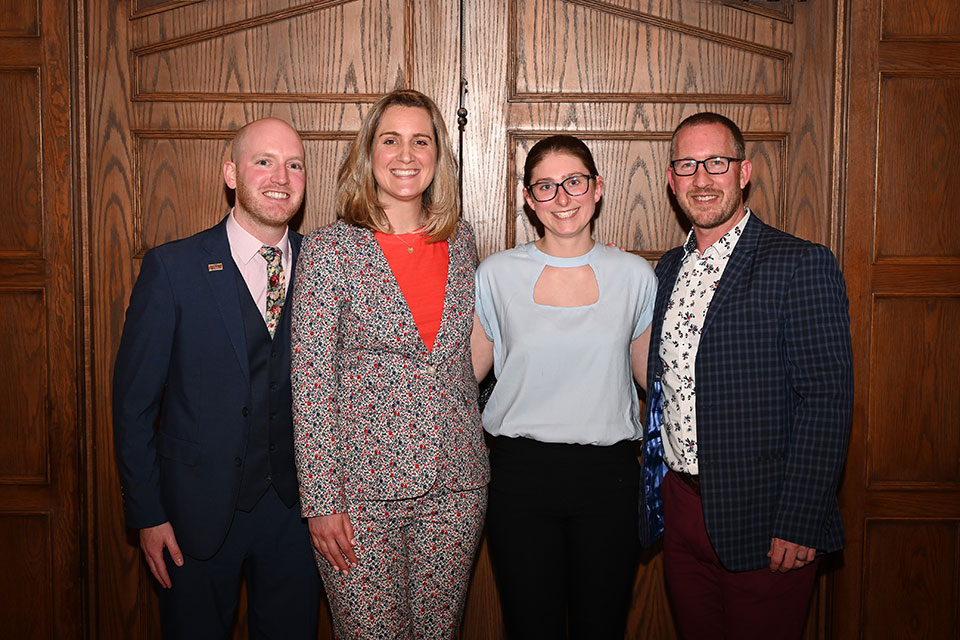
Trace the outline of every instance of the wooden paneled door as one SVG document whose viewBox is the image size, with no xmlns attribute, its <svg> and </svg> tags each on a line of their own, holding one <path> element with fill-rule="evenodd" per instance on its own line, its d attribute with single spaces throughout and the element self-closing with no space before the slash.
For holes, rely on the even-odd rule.
<svg viewBox="0 0 960 640">
<path fill-rule="evenodd" d="M 687 115 L 708 109 L 729 116 L 743 128 L 754 170 L 746 203 L 762 218 L 780 228 L 839 250 L 834 137 L 837 131 L 835 60 L 838 5 L 828 2 L 759 2 L 687 0 L 468 0 L 464 5 L 468 124 L 465 132 L 463 178 L 465 215 L 475 222 L 481 256 L 536 237 L 523 208 L 521 177 L 526 152 L 537 139 L 558 132 L 574 132 L 590 145 L 605 181 L 603 204 L 595 227 L 596 237 L 655 261 L 664 251 L 681 243 L 687 230 L 668 195 L 666 172 L 672 130 Z M 658 554 L 653 549 L 639 567 L 627 637 L 633 639 L 667 639 L 675 637 Z M 502 638 L 488 606 L 490 594 L 473 588 L 465 626 L 464 638 Z M 809 612 L 806 637 L 821 637 L 829 571 Z M 602 553 L 603 529 L 598 529 L 596 539 L 584 542 L 584 553 Z M 482 561 L 477 580 L 484 578 Z"/>
<path fill-rule="evenodd" d="M 960 636 L 960 391 L 957 384 L 957 363 L 960 359 L 960 228 L 955 197 L 960 190 L 955 147 L 960 134 L 960 5 L 955 0 L 897 1 L 869 1 L 850 13 L 850 59 L 844 268 L 851 300 L 857 389 L 853 434 L 841 498 L 848 540 L 843 569 L 837 574 L 833 626 L 836 638 L 957 640 Z"/>
<path fill-rule="evenodd" d="M 97 587 L 92 610 L 94 638 L 159 638 L 155 582 L 141 557 L 135 535 L 125 529 L 111 435 L 110 379 L 127 303 L 144 251 L 161 243 L 194 233 L 217 223 L 229 209 L 220 171 L 234 130 L 250 120 L 269 115 L 284 118 L 303 134 L 309 182 L 303 217 L 294 223 L 304 233 L 335 219 L 333 200 L 336 171 L 367 109 L 380 95 L 401 86 L 421 89 L 436 98 L 454 129 L 459 91 L 459 4 L 429 0 L 87 0 L 90 227 L 93 335 L 93 383 L 91 397 L 97 411 L 91 437 L 95 441 L 93 518 L 96 540 L 92 558 L 92 581 Z M 243 612 L 236 636 L 246 637 Z M 326 621 L 320 637 L 333 637 Z"/>
<path fill-rule="evenodd" d="M 523 212 L 518 173 L 527 150 L 539 137 L 561 131 L 577 132 L 591 145 L 606 181 L 604 204 L 596 229 L 599 238 L 653 259 L 683 239 L 684 230 L 668 196 L 665 177 L 670 132 L 684 116 L 706 108 L 728 114 L 744 127 L 755 169 L 748 202 L 765 221 L 838 249 L 835 86 L 837 11 L 833 3 L 749 0 L 225 0 L 84 0 L 85 13 L 89 182 L 89 246 L 92 382 L 91 475 L 91 635 L 102 638 L 158 638 L 154 583 L 122 518 L 111 436 L 110 375 L 128 298 L 144 250 L 212 225 L 228 210 L 219 172 L 232 130 L 257 116 L 283 116 L 304 134 L 308 159 L 308 196 L 299 229 L 306 232 L 333 219 L 334 176 L 348 143 L 373 99 L 398 86 L 418 88 L 436 98 L 455 137 L 462 77 L 467 120 L 462 140 L 464 212 L 476 228 L 481 256 L 526 240 L 534 233 Z M 670 638 L 674 636 L 657 554 L 651 553 L 639 571 L 629 638 Z M 471 587 L 462 638 L 503 637 L 492 571 L 483 551 Z M 813 607 L 808 636 L 819 634 L 823 608 Z"/>
<path fill-rule="evenodd" d="M 83 632 L 82 534 L 80 394 L 79 292 L 75 246 L 75 171 L 71 105 L 74 94 L 70 69 L 73 18 L 70 5 L 56 0 L 0 0 L 0 173 L 4 178 L 3 197 L 0 203 L 0 315 L 4 320 L 0 338 L 0 527 L 0 637 L 41 639 L 79 637 Z"/>
</svg>

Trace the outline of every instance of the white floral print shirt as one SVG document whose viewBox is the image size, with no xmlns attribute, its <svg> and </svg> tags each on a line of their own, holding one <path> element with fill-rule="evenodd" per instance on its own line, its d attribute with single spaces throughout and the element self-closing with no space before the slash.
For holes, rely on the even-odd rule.
<svg viewBox="0 0 960 640">
<path fill-rule="evenodd" d="M 701 253 L 696 250 L 696 238 L 692 229 L 684 245 L 685 256 L 665 312 L 659 354 L 662 362 L 663 418 L 661 432 L 664 444 L 664 459 L 671 470 L 698 475 L 695 365 L 702 327 L 711 301 L 734 248 L 750 215 L 748 208 L 746 214 L 729 232 Z"/>
</svg>

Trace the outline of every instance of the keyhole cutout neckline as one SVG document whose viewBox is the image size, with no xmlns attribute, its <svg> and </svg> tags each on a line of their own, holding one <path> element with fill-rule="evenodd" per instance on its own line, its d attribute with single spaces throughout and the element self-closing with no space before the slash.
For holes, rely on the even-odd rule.
<svg viewBox="0 0 960 640">
<path fill-rule="evenodd" d="M 599 245 L 595 243 L 588 253 L 572 257 L 559 257 L 546 254 L 533 244 L 529 248 L 529 257 L 545 265 L 537 279 L 532 294 L 533 303 L 546 307 L 571 308 L 590 307 L 599 301 L 599 287 L 595 271 L 589 261 Z"/>
</svg>

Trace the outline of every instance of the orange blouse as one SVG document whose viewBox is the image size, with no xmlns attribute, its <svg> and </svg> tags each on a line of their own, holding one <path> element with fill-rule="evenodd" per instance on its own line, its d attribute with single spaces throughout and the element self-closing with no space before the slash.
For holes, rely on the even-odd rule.
<svg viewBox="0 0 960 640">
<path fill-rule="evenodd" d="M 421 338 L 428 351 L 432 351 L 442 320 L 449 259 L 448 241 L 428 243 L 425 236 L 418 232 L 402 234 L 390 234 L 375 232 L 376 239 L 388 262 L 409 307 Z"/>
</svg>

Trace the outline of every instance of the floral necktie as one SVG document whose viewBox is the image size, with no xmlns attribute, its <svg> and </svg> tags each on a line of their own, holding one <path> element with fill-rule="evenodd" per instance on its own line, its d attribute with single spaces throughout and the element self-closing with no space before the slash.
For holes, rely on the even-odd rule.
<svg viewBox="0 0 960 640">
<path fill-rule="evenodd" d="M 271 337 L 273 339 L 285 299 L 285 282 L 281 258 L 282 254 L 280 249 L 264 245 L 259 249 L 259 253 L 263 256 L 267 263 L 267 270 L 268 284 L 266 302 L 266 312 L 265 319 L 267 328 Z"/>
</svg>

